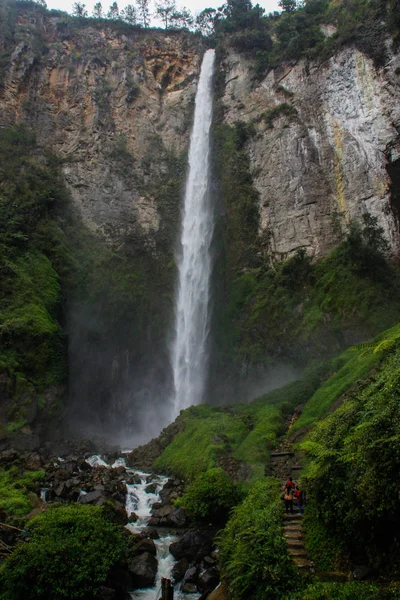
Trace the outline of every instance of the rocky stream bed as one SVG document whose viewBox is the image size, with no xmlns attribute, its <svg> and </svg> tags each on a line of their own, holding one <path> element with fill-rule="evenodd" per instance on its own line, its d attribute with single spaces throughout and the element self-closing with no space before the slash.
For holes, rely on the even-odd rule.
<svg viewBox="0 0 400 600">
<path fill-rule="evenodd" d="M 184 509 L 175 507 L 173 503 L 183 492 L 185 483 L 180 480 L 126 466 L 125 457 L 118 452 L 112 452 L 107 455 L 93 454 L 93 448 L 89 443 L 89 447 L 81 447 L 57 457 L 50 456 L 51 449 L 22 453 L 10 448 L 0 453 L 0 464 L 8 466 L 14 462 L 31 470 L 44 470 L 45 476 L 32 495 L 32 501 L 35 505 L 29 517 L 44 511 L 49 504 L 70 502 L 100 506 L 109 503 L 114 507 L 115 517 L 134 537 L 133 551 L 126 568 L 114 572 L 98 596 L 98 600 L 133 599 L 158 600 L 161 596 L 161 578 L 172 579 L 175 600 L 204 600 L 219 583 L 215 548 L 212 539 L 215 532 L 213 528 L 191 522 Z"/>
</svg>

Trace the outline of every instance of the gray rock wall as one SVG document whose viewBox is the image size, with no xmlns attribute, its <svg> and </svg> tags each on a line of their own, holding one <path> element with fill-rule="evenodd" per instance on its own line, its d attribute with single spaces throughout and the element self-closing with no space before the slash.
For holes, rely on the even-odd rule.
<svg viewBox="0 0 400 600">
<path fill-rule="evenodd" d="M 390 196 L 390 178 L 385 167 L 400 157 L 400 76 L 398 72 L 398 56 L 393 56 L 383 69 L 376 70 L 371 60 L 353 48 L 347 48 L 322 65 L 308 64 L 300 59 L 296 64 L 271 71 L 261 82 L 254 83 L 252 63 L 230 49 L 224 62 L 226 87 L 222 102 L 226 108 L 225 119 L 228 124 L 241 120 L 255 123 L 256 133 L 247 144 L 255 186 L 260 194 L 260 234 L 267 240 L 269 254 L 276 259 L 283 258 L 304 247 L 309 254 L 317 257 L 326 254 L 341 238 L 350 220 L 360 220 L 365 211 L 377 217 L 394 255 L 399 251 L 398 223 Z M 276 108 L 272 128 L 261 115 Z M 276 109 L 286 103 L 294 107 L 293 114 L 288 116 Z"/>
</svg>

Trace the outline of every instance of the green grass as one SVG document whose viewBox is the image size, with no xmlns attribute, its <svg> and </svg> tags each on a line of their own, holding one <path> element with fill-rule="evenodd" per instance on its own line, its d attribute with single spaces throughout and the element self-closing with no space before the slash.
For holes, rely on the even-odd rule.
<svg viewBox="0 0 400 600">
<path fill-rule="evenodd" d="M 178 434 L 168 446 L 154 464 L 154 468 L 171 472 L 185 479 L 192 479 L 200 473 L 216 466 L 218 456 L 227 452 L 238 444 L 246 436 L 246 426 L 243 420 L 236 415 L 223 410 L 204 405 L 185 410 L 179 418 L 185 421 L 184 431 Z"/>
<path fill-rule="evenodd" d="M 44 471 L 30 471 L 21 474 L 15 466 L 6 471 L 0 471 L 0 509 L 5 511 L 9 515 L 15 517 L 24 516 L 32 510 L 32 506 L 27 493 L 35 487 L 35 483 L 41 480 L 44 475 Z"/>
<path fill-rule="evenodd" d="M 367 375 L 373 366 L 379 363 L 386 346 L 400 337 L 400 323 L 390 329 L 378 335 L 371 343 L 350 348 L 338 357 L 332 361 L 332 367 L 337 371 L 323 383 L 307 402 L 300 417 L 293 425 L 291 433 L 313 425 L 327 413 L 333 404 L 342 394 L 347 393 L 356 382 Z"/>
</svg>

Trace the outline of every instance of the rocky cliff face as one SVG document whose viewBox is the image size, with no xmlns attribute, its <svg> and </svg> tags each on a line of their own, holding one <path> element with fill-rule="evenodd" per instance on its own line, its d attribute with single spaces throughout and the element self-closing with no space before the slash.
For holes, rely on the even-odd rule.
<svg viewBox="0 0 400 600">
<path fill-rule="evenodd" d="M 19 14 L 15 28 L 14 43 L 4 77 L 0 99 L 1 125 L 21 122 L 33 128 L 41 145 L 51 147 L 61 159 L 66 180 L 71 192 L 76 211 L 91 230 L 102 233 L 108 241 L 119 244 L 131 234 L 142 236 L 148 244 L 155 246 L 155 236 L 163 225 L 160 221 L 162 209 L 147 182 L 166 168 L 164 159 L 166 153 L 178 155 L 187 149 L 201 48 L 189 34 L 137 31 L 121 33 L 113 27 L 77 26 L 37 11 Z"/>
<path fill-rule="evenodd" d="M 382 69 L 376 70 L 372 61 L 354 48 L 347 48 L 323 64 L 310 64 L 302 60 L 271 71 L 262 81 L 254 83 L 252 63 L 232 49 L 228 50 L 222 65 L 225 72 L 225 91 L 221 101 L 225 108 L 225 121 L 230 124 L 240 120 L 254 123 L 256 133 L 247 143 L 254 183 L 259 193 L 260 224 L 259 229 L 267 251 L 275 259 L 285 258 L 301 248 L 316 257 L 325 255 L 341 238 L 342 232 L 350 220 L 360 220 L 365 211 L 377 217 L 394 255 L 399 251 L 398 209 L 395 190 L 400 166 L 400 76 L 397 56 L 393 55 Z"/>
</svg>

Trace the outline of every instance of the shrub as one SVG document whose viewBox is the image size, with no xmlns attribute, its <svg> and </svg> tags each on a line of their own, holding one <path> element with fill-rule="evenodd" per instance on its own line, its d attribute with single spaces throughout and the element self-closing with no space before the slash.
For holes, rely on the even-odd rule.
<svg viewBox="0 0 400 600">
<path fill-rule="evenodd" d="M 111 568 L 124 559 L 125 539 L 122 529 L 105 518 L 101 508 L 89 506 L 71 505 L 50 508 L 47 512 L 36 517 L 27 523 L 29 534 L 29 540 L 18 545 L 11 556 L 2 564 L 0 572 L 0 586 L 2 590 L 1 600 L 65 600 L 80 599 L 90 600 L 94 598 L 100 586 L 104 585 Z"/>
<path fill-rule="evenodd" d="M 183 496 L 177 503 L 178 506 L 184 506 L 187 511 L 195 518 L 205 519 L 218 521 L 225 520 L 231 508 L 236 504 L 239 499 L 239 494 L 236 487 L 230 478 L 222 468 L 213 468 L 201 474 L 187 487 Z"/>
<path fill-rule="evenodd" d="M 278 480 L 268 477 L 265 481 L 256 483 L 242 504 L 235 508 L 231 517 L 218 539 L 219 549 L 219 564 L 223 581 L 232 600 L 246 600 L 253 597 L 259 600 L 279 599 L 283 594 L 294 591 L 295 582 L 298 577 L 295 566 L 288 554 L 286 541 L 282 529 L 283 513 Z"/>
<path fill-rule="evenodd" d="M 327 536 L 342 540 L 344 550 L 356 564 L 368 564 L 375 569 L 398 573 L 400 544 L 397 534 L 400 524 L 399 492 L 397 483 L 400 464 L 400 344 L 398 339 L 383 356 L 376 373 L 372 373 L 350 393 L 339 408 L 316 426 L 312 433 L 300 444 L 307 453 L 309 460 L 304 477 L 304 484 L 314 504 L 313 516 L 327 532 Z M 318 563 L 322 548 L 326 546 L 326 540 L 318 541 L 311 529 L 310 542 L 311 557 Z M 305 526 L 308 519 L 306 510 Z"/>
</svg>

